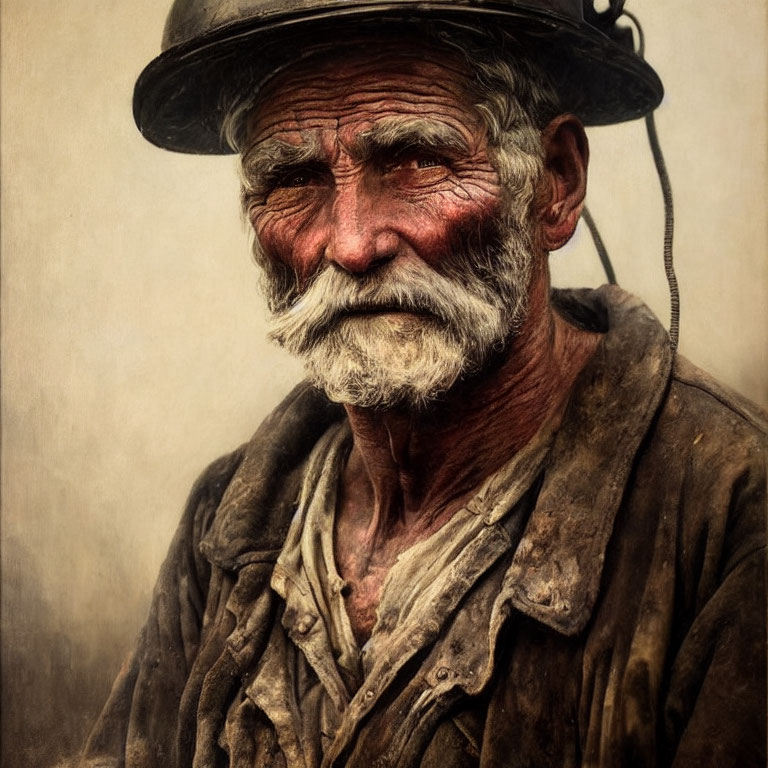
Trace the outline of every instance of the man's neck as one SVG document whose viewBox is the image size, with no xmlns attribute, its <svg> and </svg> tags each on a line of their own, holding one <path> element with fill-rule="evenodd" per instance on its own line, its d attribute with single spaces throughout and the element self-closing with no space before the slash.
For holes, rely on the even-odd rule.
<svg viewBox="0 0 768 768">
<path fill-rule="evenodd" d="M 346 407 L 355 440 L 342 482 L 342 496 L 348 501 L 354 495 L 354 504 L 341 505 L 365 517 L 365 542 L 372 552 L 392 538 L 417 541 L 440 526 L 464 503 L 481 482 L 527 444 L 548 418 L 560 412 L 576 377 L 597 346 L 599 335 L 580 331 L 566 322 L 551 309 L 547 274 L 541 274 L 531 294 L 532 302 L 526 321 L 505 352 L 504 362 L 481 378 L 461 384 L 443 401 L 420 413 L 403 408 L 383 411 Z"/>
</svg>

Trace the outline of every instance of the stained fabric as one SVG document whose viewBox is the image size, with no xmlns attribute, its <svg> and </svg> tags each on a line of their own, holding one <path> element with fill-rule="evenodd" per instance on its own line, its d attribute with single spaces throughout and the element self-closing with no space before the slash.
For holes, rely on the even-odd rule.
<svg viewBox="0 0 768 768">
<path fill-rule="evenodd" d="M 287 678 L 273 673 L 288 659 L 300 671 L 307 658 L 297 642 L 303 616 L 289 617 L 286 601 L 270 586 L 300 498 L 309 455 L 330 426 L 344 422 L 343 410 L 306 385 L 299 386 L 263 425 L 249 444 L 212 465 L 194 488 L 156 588 L 150 614 L 132 659 L 126 664 L 84 752 L 83 765 L 128 768 L 302 766 L 305 750 L 324 766 L 374 767 L 393 766 L 542 766 L 759 766 L 765 764 L 765 541 L 767 428 L 765 415 L 678 356 L 672 359 L 665 331 L 645 306 L 616 287 L 559 293 L 554 298 L 557 310 L 577 325 L 604 333 L 596 354 L 579 376 L 547 455 L 525 487 L 525 525 L 518 535 L 504 535 L 494 523 L 478 549 L 490 562 L 440 623 L 424 621 L 413 642 L 418 649 L 406 660 L 388 657 L 389 642 L 379 651 L 375 689 L 364 684 L 350 700 L 324 752 L 308 732 L 296 737 L 293 751 L 250 687 L 266 669 L 277 691 Z M 318 688 L 286 691 L 286 711 Z M 502 503 L 495 523 L 517 519 Z M 292 712 L 283 734 L 302 720 Z M 312 680 L 311 664 L 298 679 Z"/>
<path fill-rule="evenodd" d="M 283 654 L 266 652 L 246 692 L 273 724 L 284 752 L 308 768 L 317 768 L 327 753 L 338 749 L 337 736 L 356 727 L 354 709 L 349 706 L 356 697 L 372 708 L 388 689 L 387 680 L 395 677 L 418 653 L 437 660 L 446 656 L 445 648 L 458 644 L 462 649 L 462 665 L 472 668 L 471 688 L 482 690 L 494 672 L 490 653 L 496 641 L 491 634 L 495 598 L 530 511 L 530 500 L 525 498 L 547 455 L 560 416 L 559 412 L 546 422 L 529 444 L 483 482 L 475 495 L 431 536 L 405 550 L 393 565 L 383 585 L 375 624 L 368 642 L 359 649 L 347 615 L 342 590 L 345 583 L 336 569 L 333 542 L 334 520 L 340 476 L 351 445 L 352 433 L 346 421 L 333 424 L 318 442 L 309 457 L 297 509 L 270 583 L 285 604 L 281 625 L 292 641 L 274 639 L 273 648 L 281 647 Z M 427 670 L 423 663 L 420 672 L 456 687 L 462 684 L 455 666 Z M 434 707 L 450 686 L 434 686 Z M 419 692 L 422 707 L 430 697 L 426 691 Z M 452 617 L 460 608 L 463 622 Z"/>
</svg>

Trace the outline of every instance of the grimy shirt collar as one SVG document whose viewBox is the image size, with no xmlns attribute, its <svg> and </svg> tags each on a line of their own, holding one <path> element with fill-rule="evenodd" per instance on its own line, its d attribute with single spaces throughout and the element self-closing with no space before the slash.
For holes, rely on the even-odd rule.
<svg viewBox="0 0 768 768">
<path fill-rule="evenodd" d="M 594 290 L 554 291 L 553 302 L 557 310 L 577 325 L 605 332 L 596 352 L 575 383 L 562 421 L 547 461 L 539 496 L 504 580 L 497 604 L 504 612 L 515 609 L 567 635 L 578 634 L 588 622 L 598 593 L 605 551 L 632 465 L 668 384 L 672 360 L 667 334 L 653 314 L 641 301 L 613 285 Z M 314 444 L 333 422 L 344 418 L 344 411 L 306 384 L 301 384 L 263 424 L 246 449 L 245 457 L 224 495 L 211 528 L 202 540 L 201 550 L 213 564 L 232 571 L 252 562 L 274 562 L 279 555 L 292 518 L 306 462 Z"/>
</svg>

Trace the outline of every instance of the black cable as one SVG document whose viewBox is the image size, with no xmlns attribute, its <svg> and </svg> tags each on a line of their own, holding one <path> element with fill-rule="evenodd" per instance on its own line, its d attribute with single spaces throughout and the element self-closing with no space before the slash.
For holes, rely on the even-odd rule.
<svg viewBox="0 0 768 768">
<path fill-rule="evenodd" d="M 670 295 L 670 342 L 674 352 L 677 348 L 679 339 L 680 305 L 679 288 L 674 268 L 673 254 L 674 215 L 671 185 L 657 134 L 653 112 L 646 117 L 646 125 L 649 141 L 660 182 L 664 199 L 665 218 L 664 237 L 664 264 Z"/>
<path fill-rule="evenodd" d="M 616 276 L 607 251 L 596 224 L 586 204 L 583 208 L 581 216 L 588 228 L 607 278 L 608 282 L 613 285 L 617 284 Z"/>
<path fill-rule="evenodd" d="M 652 112 L 645 117 L 648 138 L 661 186 L 664 203 L 665 226 L 664 231 L 664 264 L 670 295 L 670 342 L 673 352 L 677 349 L 679 339 L 680 309 L 679 289 L 673 261 L 674 211 L 672 190 L 670 181 L 657 133 L 654 116 Z M 644 33 L 639 21 L 635 15 L 628 11 L 624 10 L 623 14 L 631 20 L 637 29 L 638 33 L 638 55 L 644 59 L 645 43 Z"/>
</svg>

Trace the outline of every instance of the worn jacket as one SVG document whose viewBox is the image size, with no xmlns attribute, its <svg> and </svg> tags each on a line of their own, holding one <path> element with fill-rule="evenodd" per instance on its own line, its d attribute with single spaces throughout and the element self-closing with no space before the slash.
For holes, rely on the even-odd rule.
<svg viewBox="0 0 768 768">
<path fill-rule="evenodd" d="M 547 458 L 525 495 L 530 506 L 519 543 L 504 555 L 504 568 L 471 599 L 493 601 L 491 641 L 472 642 L 471 600 L 458 602 L 451 625 L 431 635 L 428 621 L 411 658 L 393 661 L 393 672 L 376 691 L 361 689 L 350 704 L 342 726 L 323 756 L 325 766 L 519 767 L 626 766 L 761 766 L 765 764 L 765 610 L 766 424 L 765 415 L 671 352 L 665 332 L 646 307 L 617 288 L 557 294 L 558 310 L 579 326 L 604 332 L 598 351 L 577 380 Z M 263 424 L 249 444 L 213 464 L 196 484 L 157 583 L 150 614 L 132 658 L 122 672 L 85 749 L 85 765 L 136 768 L 281 767 L 291 763 L 272 723 L 249 694 L 249 685 L 266 654 L 301 631 L 269 583 L 292 517 L 308 454 L 330 424 L 345 417 L 343 410 L 307 385 L 300 385 Z M 488 547 L 504 547 L 491 536 Z"/>
</svg>

